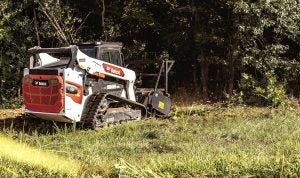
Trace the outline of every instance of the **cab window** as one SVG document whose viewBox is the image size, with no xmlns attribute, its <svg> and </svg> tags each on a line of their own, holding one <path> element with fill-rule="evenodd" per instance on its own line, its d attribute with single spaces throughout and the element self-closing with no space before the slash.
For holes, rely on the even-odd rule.
<svg viewBox="0 0 300 178">
<path fill-rule="evenodd" d="M 95 47 L 81 47 L 79 48 L 80 50 L 81 51 L 88 56 L 92 58 L 96 58 L 96 54 L 97 50 Z"/>
<path fill-rule="evenodd" d="M 101 49 L 100 56 L 100 60 L 110 63 L 117 65 L 122 66 L 122 62 L 121 55 L 119 51 L 120 50 L 108 49 L 103 49 L 102 51 Z"/>
</svg>

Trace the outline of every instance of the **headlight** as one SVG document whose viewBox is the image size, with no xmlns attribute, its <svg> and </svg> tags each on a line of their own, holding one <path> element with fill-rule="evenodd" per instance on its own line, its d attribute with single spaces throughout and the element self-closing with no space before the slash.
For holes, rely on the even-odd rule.
<svg viewBox="0 0 300 178">
<path fill-rule="evenodd" d="M 82 97 L 83 90 L 81 85 L 68 81 L 66 81 L 65 87 L 66 91 L 66 95 L 69 97 L 75 102 L 79 104 L 81 104 L 83 95 Z"/>
<path fill-rule="evenodd" d="M 69 85 L 71 84 L 66 84 L 66 93 L 73 94 L 77 94 L 78 92 L 78 88 L 75 86 Z"/>
</svg>

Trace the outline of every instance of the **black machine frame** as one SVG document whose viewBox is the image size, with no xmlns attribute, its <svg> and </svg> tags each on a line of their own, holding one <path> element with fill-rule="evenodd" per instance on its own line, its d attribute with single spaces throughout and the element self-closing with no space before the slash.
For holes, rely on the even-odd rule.
<svg viewBox="0 0 300 178">
<path fill-rule="evenodd" d="M 154 60 L 134 60 L 126 61 L 126 64 L 130 65 L 134 65 L 153 64 L 160 64 L 159 71 L 158 73 L 146 73 L 140 72 L 142 73 L 137 73 L 137 77 L 139 78 L 146 77 L 156 77 L 156 79 L 155 86 L 152 88 L 139 88 L 137 89 L 143 90 L 148 89 L 152 89 L 149 91 L 153 91 L 156 92 L 160 89 L 158 87 L 162 77 L 164 77 L 164 84 L 163 91 L 164 95 L 170 97 L 169 91 L 168 90 L 169 84 L 168 79 L 169 81 L 169 73 L 175 62 L 176 61 L 172 60 L 165 59 L 160 61 Z M 146 91 L 145 91 L 146 93 L 148 92 Z"/>
</svg>

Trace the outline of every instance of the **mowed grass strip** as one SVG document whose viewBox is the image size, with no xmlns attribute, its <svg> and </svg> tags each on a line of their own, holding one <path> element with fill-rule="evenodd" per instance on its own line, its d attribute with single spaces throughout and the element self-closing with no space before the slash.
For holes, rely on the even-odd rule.
<svg viewBox="0 0 300 178">
<path fill-rule="evenodd" d="M 193 107 L 175 108 L 173 117 L 169 119 L 157 119 L 153 118 L 146 120 L 125 123 L 111 127 L 102 128 L 97 131 L 89 130 L 77 130 L 73 128 L 57 128 L 57 134 L 40 135 L 38 130 L 33 133 L 20 133 L 16 136 L 19 141 L 40 149 L 54 152 L 62 156 L 78 160 L 84 164 L 78 175 L 88 177 L 96 176 L 111 177 L 201 177 L 206 176 L 213 177 L 217 176 L 260 177 L 300 177 L 300 114 L 299 110 L 283 110 L 253 107 L 237 107 L 227 108 L 215 106 L 197 105 Z"/>
<path fill-rule="evenodd" d="M 18 143 L 5 137 L 1 135 L 0 136 L 0 157 L 4 157 L 6 159 L 21 163 L 35 167 L 39 167 L 42 168 L 56 172 L 67 173 L 65 174 L 76 176 L 79 170 L 80 170 L 80 163 L 69 158 L 62 157 L 42 150 L 30 147 L 29 146 L 22 143 Z M 1 165 L 2 169 L 5 170 L 5 165 Z"/>
</svg>

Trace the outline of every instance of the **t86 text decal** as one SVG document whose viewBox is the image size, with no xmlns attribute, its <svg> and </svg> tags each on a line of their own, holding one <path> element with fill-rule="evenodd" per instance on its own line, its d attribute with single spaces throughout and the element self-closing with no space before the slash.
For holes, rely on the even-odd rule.
<svg viewBox="0 0 300 178">
<path fill-rule="evenodd" d="M 124 77 L 124 73 L 122 69 L 108 64 L 103 64 L 103 67 L 106 72 L 117 75 L 123 77 Z"/>
</svg>

